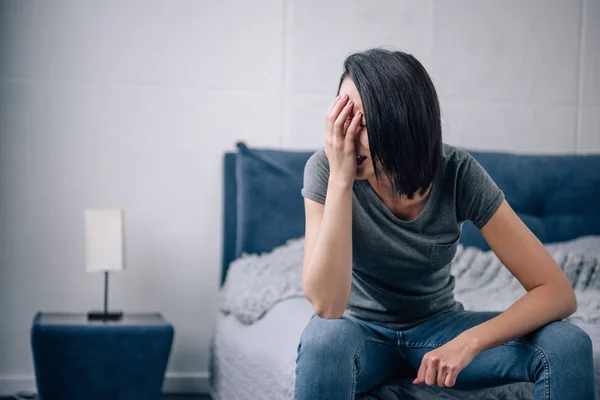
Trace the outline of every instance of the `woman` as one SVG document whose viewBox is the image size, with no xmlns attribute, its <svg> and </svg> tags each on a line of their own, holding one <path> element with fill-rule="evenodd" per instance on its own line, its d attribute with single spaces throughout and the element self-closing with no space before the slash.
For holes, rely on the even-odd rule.
<svg viewBox="0 0 600 400">
<path fill-rule="evenodd" d="M 337 97 L 326 115 L 326 147 L 307 161 L 302 193 L 305 198 L 306 222 L 305 249 L 302 282 L 304 292 L 316 311 L 303 333 L 298 348 L 295 399 L 351 399 L 395 377 L 414 377 L 414 384 L 471 389 L 524 381 L 535 382 L 535 399 L 582 400 L 594 398 L 593 364 L 590 338 L 578 326 L 560 321 L 576 311 L 576 298 L 568 280 L 544 247 L 515 214 L 492 179 L 468 153 L 442 143 L 439 105 L 436 91 L 425 69 L 413 56 L 404 53 L 375 49 L 347 57 Z M 472 220 L 494 252 L 528 292 L 503 313 L 466 311 L 453 297 L 454 278 L 450 274 L 450 264 L 457 247 L 463 221 Z"/>
</svg>

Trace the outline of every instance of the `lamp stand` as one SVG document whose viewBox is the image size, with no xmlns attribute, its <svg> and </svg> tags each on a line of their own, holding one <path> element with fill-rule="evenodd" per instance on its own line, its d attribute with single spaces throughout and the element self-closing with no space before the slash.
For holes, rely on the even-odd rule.
<svg viewBox="0 0 600 400">
<path fill-rule="evenodd" d="M 93 321 L 117 321 L 122 319 L 123 313 L 122 311 L 116 311 L 108 312 L 108 286 L 109 274 L 106 270 L 104 273 L 105 277 L 104 286 L 104 311 L 92 311 L 87 313 L 88 320 Z"/>
</svg>

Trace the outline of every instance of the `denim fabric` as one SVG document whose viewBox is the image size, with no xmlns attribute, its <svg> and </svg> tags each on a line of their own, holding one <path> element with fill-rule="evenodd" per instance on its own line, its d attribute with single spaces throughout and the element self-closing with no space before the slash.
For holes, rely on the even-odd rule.
<svg viewBox="0 0 600 400">
<path fill-rule="evenodd" d="M 471 327 L 478 325 L 496 316 L 498 312 L 476 312 L 463 310 L 448 312 L 408 330 L 395 331 L 346 315 L 341 319 L 323 319 L 316 316 L 312 318 L 302 334 L 298 348 L 295 394 L 295 400 L 316 399 L 354 399 L 355 395 L 367 392 L 392 379 L 400 377 L 414 378 L 424 355 L 428 352 L 443 345 Z M 594 400 L 594 386 L 592 344 L 590 338 L 582 329 L 568 322 L 558 321 L 549 324 L 527 335 L 497 347 L 481 352 L 457 377 L 455 389 L 476 389 L 523 381 L 534 382 L 534 400 Z"/>
</svg>

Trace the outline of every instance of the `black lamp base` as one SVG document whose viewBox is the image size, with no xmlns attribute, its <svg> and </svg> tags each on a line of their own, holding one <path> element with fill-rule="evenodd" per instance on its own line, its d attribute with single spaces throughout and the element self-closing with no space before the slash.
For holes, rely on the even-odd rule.
<svg viewBox="0 0 600 400">
<path fill-rule="evenodd" d="M 104 285 L 104 311 L 90 311 L 87 315 L 88 321 L 120 321 L 123 317 L 123 311 L 108 311 L 108 280 L 109 276 L 108 271 L 103 272 L 105 276 Z"/>
<path fill-rule="evenodd" d="M 112 311 L 108 312 L 100 311 L 92 311 L 87 313 L 87 317 L 89 321 L 117 321 L 121 320 L 123 316 L 123 312 L 119 311 Z"/>
</svg>

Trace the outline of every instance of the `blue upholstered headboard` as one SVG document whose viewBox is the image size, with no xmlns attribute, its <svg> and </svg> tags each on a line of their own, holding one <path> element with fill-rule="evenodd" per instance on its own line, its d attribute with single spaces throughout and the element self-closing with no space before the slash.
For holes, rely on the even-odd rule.
<svg viewBox="0 0 600 400">
<path fill-rule="evenodd" d="M 224 213 L 222 267 L 222 277 L 224 281 L 230 262 L 244 253 L 261 253 L 284 243 L 289 239 L 302 236 L 304 231 L 304 219 L 303 200 L 300 193 L 302 183 L 304 164 L 313 152 L 255 149 L 251 149 L 239 142 L 237 153 L 226 153 L 224 157 Z M 507 200 L 533 232 L 545 243 L 563 241 L 586 235 L 600 235 L 600 155 L 520 155 L 501 153 L 470 151 L 505 193 Z M 467 222 L 463 227 L 461 242 L 466 245 L 488 248 L 481 234 L 471 223 Z"/>
</svg>

